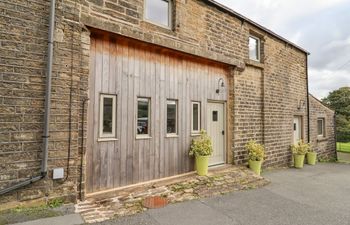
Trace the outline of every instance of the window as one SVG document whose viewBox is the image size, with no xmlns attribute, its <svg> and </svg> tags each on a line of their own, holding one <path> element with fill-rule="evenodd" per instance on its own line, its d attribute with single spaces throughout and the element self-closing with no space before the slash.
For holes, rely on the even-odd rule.
<svg viewBox="0 0 350 225">
<path fill-rule="evenodd" d="M 256 37 L 250 36 L 249 39 L 249 59 L 257 61 L 260 61 L 260 39 Z"/>
<path fill-rule="evenodd" d="M 200 119 L 201 121 L 201 109 L 200 102 L 192 102 L 192 125 L 191 123 L 192 129 L 192 133 L 199 133 L 201 128 Z"/>
<path fill-rule="evenodd" d="M 177 135 L 177 101 L 173 100 L 168 100 L 167 103 L 167 134 Z"/>
<path fill-rule="evenodd" d="M 213 111 L 212 114 L 212 120 L 213 122 L 217 122 L 218 120 L 218 111 Z"/>
<path fill-rule="evenodd" d="M 150 99 L 148 98 L 138 98 L 137 103 L 137 135 L 150 135 Z"/>
<path fill-rule="evenodd" d="M 145 19 L 146 19 L 157 24 L 168 27 L 171 27 L 171 0 L 145 0 L 145 10 L 144 15 L 145 13 Z"/>
<path fill-rule="evenodd" d="M 317 123 L 317 132 L 319 137 L 324 137 L 325 135 L 325 119 L 323 118 L 318 118 Z"/>
<path fill-rule="evenodd" d="M 100 106 L 99 137 L 102 138 L 115 138 L 116 136 L 116 96 L 114 95 L 101 94 L 100 99 Z"/>
</svg>

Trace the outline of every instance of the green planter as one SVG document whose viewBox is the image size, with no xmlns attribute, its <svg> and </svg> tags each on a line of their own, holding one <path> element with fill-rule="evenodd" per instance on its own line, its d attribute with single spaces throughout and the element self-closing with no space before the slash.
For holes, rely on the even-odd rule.
<svg viewBox="0 0 350 225">
<path fill-rule="evenodd" d="M 261 174 L 261 170 L 262 162 L 264 161 L 254 161 L 250 160 L 248 161 L 249 167 L 255 174 L 259 175 Z"/>
<path fill-rule="evenodd" d="M 307 155 L 307 163 L 310 165 L 314 165 L 316 164 L 317 154 L 316 152 L 308 152 Z"/>
<path fill-rule="evenodd" d="M 211 156 L 196 156 L 195 158 L 196 164 L 196 168 L 198 175 L 203 176 L 207 175 L 208 173 L 208 169 L 209 157 Z"/>
<path fill-rule="evenodd" d="M 297 168 L 303 168 L 304 165 L 305 155 L 301 155 L 295 154 L 294 157 L 294 167 Z"/>
</svg>

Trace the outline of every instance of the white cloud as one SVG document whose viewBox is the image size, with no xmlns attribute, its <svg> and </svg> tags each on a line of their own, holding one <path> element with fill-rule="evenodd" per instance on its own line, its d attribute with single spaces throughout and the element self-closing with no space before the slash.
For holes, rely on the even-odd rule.
<svg viewBox="0 0 350 225">
<path fill-rule="evenodd" d="M 321 99 L 321 98 L 326 97 L 329 93 L 330 91 L 346 86 L 350 86 L 350 74 L 349 70 L 340 70 L 336 71 L 326 70 L 322 70 L 312 69 L 313 68 L 309 69 L 309 77 L 310 93 Z"/>
</svg>

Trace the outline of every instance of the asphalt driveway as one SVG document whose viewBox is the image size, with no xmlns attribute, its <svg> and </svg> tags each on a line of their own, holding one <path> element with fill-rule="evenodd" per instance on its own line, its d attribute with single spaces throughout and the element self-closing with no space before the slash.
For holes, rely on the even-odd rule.
<svg viewBox="0 0 350 225">
<path fill-rule="evenodd" d="M 305 166 L 303 170 L 293 169 L 286 169 L 267 172 L 262 175 L 271 180 L 271 184 L 261 189 L 238 192 L 217 197 L 192 201 L 170 205 L 162 209 L 154 210 L 149 210 L 144 213 L 130 217 L 126 217 L 115 220 L 107 221 L 99 224 L 107 225 L 111 224 L 124 225 L 148 224 L 153 225 L 224 225 L 229 224 L 236 225 L 287 225 L 291 224 L 306 225 L 345 225 L 350 224 L 350 164 L 321 163 L 315 166 Z"/>
</svg>

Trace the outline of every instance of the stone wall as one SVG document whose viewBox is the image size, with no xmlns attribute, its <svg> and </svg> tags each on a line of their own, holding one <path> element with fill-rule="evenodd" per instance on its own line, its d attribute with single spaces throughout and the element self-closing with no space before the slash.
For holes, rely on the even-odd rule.
<svg viewBox="0 0 350 225">
<path fill-rule="evenodd" d="M 313 148 L 318 154 L 318 158 L 324 159 L 328 159 L 335 158 L 336 151 L 335 140 L 334 125 L 335 127 L 334 120 L 335 112 L 324 105 L 317 99 L 313 96 L 309 94 L 310 104 L 310 130 L 311 144 Z M 318 136 L 317 123 L 317 118 L 324 118 L 325 122 L 325 133 L 324 137 Z"/>
<path fill-rule="evenodd" d="M 229 109 L 234 122 L 228 126 L 232 129 L 228 135 L 231 139 L 234 163 L 245 163 L 247 156 L 244 145 L 250 138 L 266 144 L 268 157 L 264 166 L 283 165 L 287 163 L 289 155 L 288 147 L 291 142 L 292 131 L 291 126 L 294 114 L 303 115 L 306 122 L 306 109 L 297 110 L 298 101 L 306 99 L 306 54 L 294 48 L 236 17 L 198 0 L 176 0 L 175 3 L 172 29 L 163 28 L 143 20 L 143 0 L 138 0 L 57 0 L 56 9 L 56 23 L 52 88 L 52 99 L 49 147 L 49 174 L 47 178 L 34 184 L 0 197 L 0 203 L 60 197 L 74 202 L 79 196 L 81 152 L 86 148 L 82 136 L 83 127 L 86 135 L 86 125 L 81 122 L 88 115 L 81 111 L 88 92 L 90 32 L 92 28 L 106 31 L 173 49 L 194 55 L 229 64 L 236 68 L 234 79 L 230 79 L 230 96 Z M 41 161 L 45 84 L 45 73 L 47 46 L 49 7 L 50 0 L 5 0 L 0 2 L 0 157 L 0 189 L 39 174 Z M 248 37 L 251 32 L 263 39 L 263 59 L 261 63 L 255 63 L 248 60 Z M 64 167 L 66 179 L 62 181 L 52 181 L 52 168 Z M 305 135 L 307 129 L 305 121 L 304 125 Z"/>
</svg>

